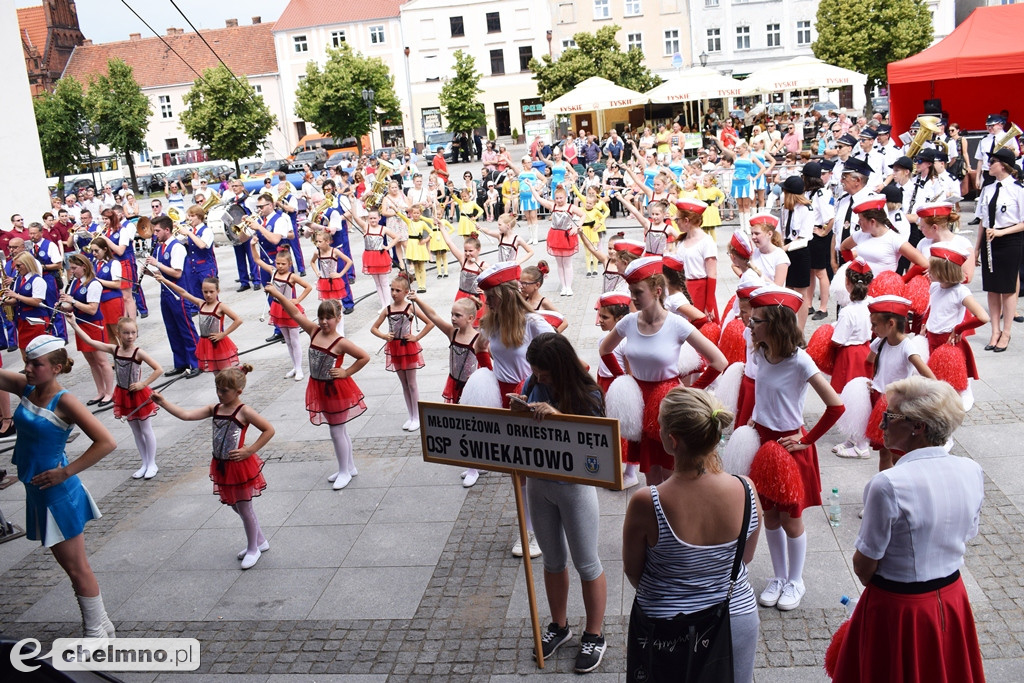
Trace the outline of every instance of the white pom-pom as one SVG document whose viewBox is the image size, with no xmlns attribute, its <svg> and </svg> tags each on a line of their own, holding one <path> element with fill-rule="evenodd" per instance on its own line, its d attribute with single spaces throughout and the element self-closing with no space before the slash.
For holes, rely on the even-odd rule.
<svg viewBox="0 0 1024 683">
<path fill-rule="evenodd" d="M 749 474 L 751 464 L 761 444 L 759 435 L 753 427 L 747 426 L 741 426 L 734 431 L 721 456 L 725 470 L 732 474 L 745 476 Z"/>
<path fill-rule="evenodd" d="M 714 394 L 729 412 L 736 413 L 738 397 L 743 375 L 744 363 L 738 362 L 730 365 L 709 387 L 709 391 Z"/>
<path fill-rule="evenodd" d="M 609 387 L 605 397 L 606 415 L 619 420 L 620 436 L 628 441 L 639 442 L 641 438 L 644 406 L 644 398 L 639 386 L 635 379 L 629 375 L 623 375 L 616 378 Z"/>
<path fill-rule="evenodd" d="M 870 396 L 870 381 L 862 376 L 850 380 L 843 389 L 841 397 L 845 410 L 836 423 L 836 429 L 842 434 L 854 440 L 860 440 L 866 438 L 867 423 L 872 411 Z"/>
<path fill-rule="evenodd" d="M 498 382 L 493 371 L 487 368 L 479 368 L 472 373 L 467 381 L 460 398 L 460 404 L 496 408 L 502 408 L 502 398 Z"/>
<path fill-rule="evenodd" d="M 685 343 L 681 346 L 678 363 L 678 371 L 680 377 L 684 377 L 698 371 L 703 367 L 704 361 L 700 355 L 692 345 Z"/>
<path fill-rule="evenodd" d="M 831 300 L 842 308 L 850 304 L 851 300 L 848 292 L 846 288 L 846 273 L 849 263 L 844 263 L 836 272 L 829 288 Z"/>
</svg>

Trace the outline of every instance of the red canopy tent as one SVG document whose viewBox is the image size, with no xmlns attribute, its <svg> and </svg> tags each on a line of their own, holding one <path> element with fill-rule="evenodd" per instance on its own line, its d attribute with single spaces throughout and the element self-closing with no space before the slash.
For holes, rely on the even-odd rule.
<svg viewBox="0 0 1024 683">
<path fill-rule="evenodd" d="M 924 100 L 940 98 L 943 109 L 949 113 L 950 121 L 959 123 L 963 129 L 983 129 L 986 115 L 1006 109 L 1013 118 L 1024 121 L 1024 42 L 1020 39 L 1024 26 L 1024 5 L 1016 4 L 978 8 L 945 39 L 916 55 L 888 65 L 890 120 L 895 132 L 905 131 L 919 114 L 924 113 Z"/>
</svg>

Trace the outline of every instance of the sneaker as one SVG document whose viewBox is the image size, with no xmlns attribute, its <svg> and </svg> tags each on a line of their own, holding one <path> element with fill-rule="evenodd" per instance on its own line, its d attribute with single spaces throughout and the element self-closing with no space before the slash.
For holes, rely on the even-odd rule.
<svg viewBox="0 0 1024 683">
<path fill-rule="evenodd" d="M 559 626 L 552 621 L 542 635 L 542 652 L 545 659 L 549 658 L 560 646 L 571 639 L 573 634 L 567 624 L 564 626 Z"/>
<path fill-rule="evenodd" d="M 844 444 L 841 444 L 835 448 L 835 455 L 838 457 L 848 459 L 866 459 L 870 458 L 871 454 L 869 449 L 863 449 L 855 447 L 849 447 Z"/>
<path fill-rule="evenodd" d="M 542 552 L 536 540 L 535 536 L 533 532 L 529 532 L 528 536 L 529 544 L 529 550 L 530 558 L 534 559 L 541 556 Z"/>
<path fill-rule="evenodd" d="M 828 313 L 823 310 L 819 310 L 810 317 L 815 321 L 822 320 L 828 317 Z"/>
<path fill-rule="evenodd" d="M 534 559 L 540 556 L 542 553 L 536 540 L 534 533 L 532 531 L 528 533 L 528 539 L 530 558 Z M 515 557 L 523 557 L 523 549 L 521 539 L 518 535 L 512 549 L 512 555 Z"/>
<path fill-rule="evenodd" d="M 773 578 L 758 598 L 758 602 L 761 606 L 768 607 L 775 607 L 779 600 L 786 582 L 779 578 Z"/>
<path fill-rule="evenodd" d="M 806 590 L 803 583 L 787 582 L 784 587 L 781 595 L 778 599 L 776 606 L 780 611 L 788 611 L 796 609 L 800 604 Z"/>
<path fill-rule="evenodd" d="M 467 473 L 463 480 L 462 485 L 467 488 L 472 487 L 477 481 L 479 477 L 479 472 L 475 470 Z"/>
<path fill-rule="evenodd" d="M 589 633 L 584 631 L 580 640 L 580 649 L 575 661 L 574 671 L 577 673 L 587 673 L 596 669 L 599 665 L 607 648 L 606 642 L 603 636 Z"/>
</svg>

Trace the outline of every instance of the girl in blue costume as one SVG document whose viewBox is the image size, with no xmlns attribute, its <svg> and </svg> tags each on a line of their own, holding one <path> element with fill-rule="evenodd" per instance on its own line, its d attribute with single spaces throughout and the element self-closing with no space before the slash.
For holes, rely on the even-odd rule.
<svg viewBox="0 0 1024 683">
<path fill-rule="evenodd" d="M 522 161 L 522 168 L 518 174 L 519 184 L 519 203 L 520 211 L 526 219 L 530 229 L 530 239 L 529 244 L 538 244 L 538 218 L 537 213 L 540 206 L 537 199 L 544 178 L 533 168 L 530 156 L 523 156 Z"/>
<path fill-rule="evenodd" d="M 13 416 L 18 435 L 12 460 L 26 489 L 26 536 L 50 548 L 56 560 L 68 575 L 80 606 L 86 637 L 115 637 L 115 629 L 106 613 L 97 580 L 88 561 L 83 534 L 85 523 L 102 515 L 77 475 L 114 450 L 116 442 L 109 432 L 78 399 L 65 391 L 58 381 L 58 376 L 71 371 L 73 361 L 68 357 L 64 341 L 57 337 L 42 334 L 26 346 L 26 364 L 24 374 L 0 370 L 0 390 L 11 392 L 22 398 Z M 80 457 L 69 463 L 64 450 L 67 438 L 76 424 L 92 442 Z"/>
<path fill-rule="evenodd" d="M 720 142 L 716 141 L 720 150 L 723 155 L 733 161 L 734 166 L 732 182 L 731 195 L 736 201 L 740 220 L 740 228 L 749 232 L 750 228 L 749 220 L 752 209 L 755 183 L 765 173 L 766 168 L 757 157 L 751 156 L 749 147 L 746 142 L 741 142 L 735 146 L 735 152 L 723 146 Z"/>
</svg>

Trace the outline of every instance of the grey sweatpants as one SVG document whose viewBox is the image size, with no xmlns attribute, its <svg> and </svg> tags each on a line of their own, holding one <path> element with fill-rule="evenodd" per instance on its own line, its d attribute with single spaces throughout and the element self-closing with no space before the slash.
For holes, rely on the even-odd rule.
<svg viewBox="0 0 1024 683">
<path fill-rule="evenodd" d="M 759 620 L 758 610 L 744 614 L 730 616 L 730 622 L 733 650 L 734 679 L 735 683 L 750 683 L 753 679 L 753 672 L 755 656 L 758 642 Z"/>
<path fill-rule="evenodd" d="M 563 483 L 530 477 L 527 489 L 527 498 L 536 539 L 542 551 L 544 568 L 547 573 L 560 573 L 566 569 L 569 553 L 582 580 L 593 581 L 604 572 L 598 554 L 599 509 L 596 488 L 586 485 Z"/>
</svg>

